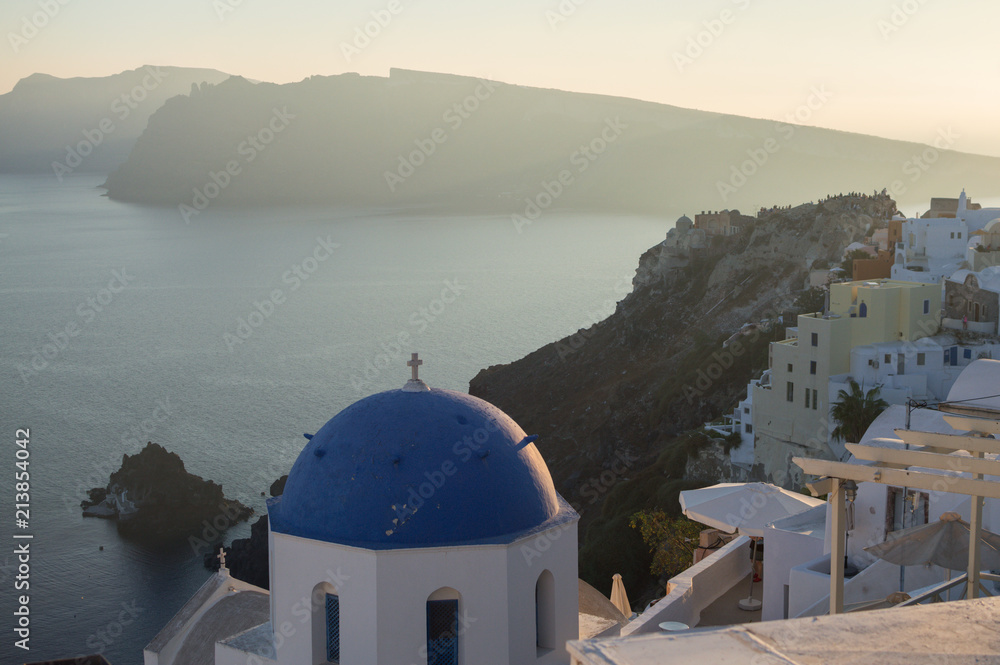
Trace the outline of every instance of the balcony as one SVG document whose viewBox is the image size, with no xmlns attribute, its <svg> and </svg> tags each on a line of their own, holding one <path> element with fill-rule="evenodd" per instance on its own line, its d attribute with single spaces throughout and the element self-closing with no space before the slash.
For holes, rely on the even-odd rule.
<svg viewBox="0 0 1000 665">
<path fill-rule="evenodd" d="M 749 538 L 741 535 L 669 581 L 667 595 L 649 607 L 621 631 L 623 636 L 660 632 L 659 624 L 667 621 L 684 623 L 690 627 L 714 626 L 760 620 L 760 610 L 750 612 L 738 609 L 738 600 L 747 597 L 750 582 L 751 562 L 748 553 Z M 763 584 L 755 584 L 753 596 L 759 600 Z"/>
</svg>

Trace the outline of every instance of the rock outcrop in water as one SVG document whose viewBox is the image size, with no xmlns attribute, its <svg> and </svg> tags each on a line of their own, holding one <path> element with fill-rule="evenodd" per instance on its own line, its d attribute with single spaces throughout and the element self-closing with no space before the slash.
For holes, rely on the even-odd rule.
<svg viewBox="0 0 1000 665">
<path fill-rule="evenodd" d="M 187 472 L 181 459 L 158 444 L 150 442 L 136 455 L 124 455 L 120 469 L 112 474 L 106 487 L 90 489 L 88 500 L 82 501 L 85 516 L 103 517 L 117 520 L 119 531 L 125 535 L 148 541 L 176 540 L 203 531 L 206 523 L 210 525 L 224 524 L 230 526 L 246 519 L 253 514 L 253 510 L 238 501 L 225 498 L 221 485 Z"/>
</svg>

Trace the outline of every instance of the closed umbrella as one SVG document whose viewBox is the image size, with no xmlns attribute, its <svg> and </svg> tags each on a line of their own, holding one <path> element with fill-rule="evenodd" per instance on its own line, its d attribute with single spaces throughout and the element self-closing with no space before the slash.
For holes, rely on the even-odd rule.
<svg viewBox="0 0 1000 665">
<path fill-rule="evenodd" d="M 867 552 L 896 565 L 905 566 L 933 564 L 950 570 L 966 570 L 969 564 L 970 526 L 955 512 L 943 513 L 938 521 L 889 533 L 883 543 L 865 548 Z M 983 569 L 1000 570 L 1000 535 L 981 529 L 980 544 L 981 565 Z"/>
<path fill-rule="evenodd" d="M 632 612 L 628 598 L 624 586 L 621 575 L 616 573 L 613 577 L 613 585 L 610 600 L 622 613 L 627 618 L 631 617 Z"/>
<path fill-rule="evenodd" d="M 723 483 L 699 489 L 680 492 L 680 501 L 683 513 L 690 519 L 729 533 L 738 533 L 756 538 L 763 538 L 765 526 L 772 522 L 824 504 L 821 500 L 779 488 L 767 483 L 752 482 L 748 483 Z M 753 587 L 753 574 L 751 574 L 750 591 L 749 596 L 738 604 L 742 610 L 758 610 L 762 604 L 752 597 Z M 757 543 L 755 539 L 753 555 L 755 559 Z"/>
</svg>

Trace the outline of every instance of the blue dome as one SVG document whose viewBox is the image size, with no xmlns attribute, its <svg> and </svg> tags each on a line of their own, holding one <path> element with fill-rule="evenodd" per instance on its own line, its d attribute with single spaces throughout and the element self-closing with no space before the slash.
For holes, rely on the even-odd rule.
<svg viewBox="0 0 1000 665">
<path fill-rule="evenodd" d="M 512 536 L 538 527 L 555 518 L 565 504 L 556 493 L 548 469 L 532 441 L 512 419 L 491 404 L 469 395 L 449 390 L 428 389 L 421 392 L 394 390 L 369 396 L 348 407 L 326 423 L 306 445 L 291 470 L 282 496 L 268 501 L 270 525 L 275 532 L 372 549 L 402 548 L 465 543 L 506 542 Z"/>
</svg>

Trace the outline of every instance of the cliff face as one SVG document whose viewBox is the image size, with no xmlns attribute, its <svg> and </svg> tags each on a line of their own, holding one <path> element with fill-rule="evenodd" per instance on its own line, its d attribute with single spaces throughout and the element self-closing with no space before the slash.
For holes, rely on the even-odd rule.
<svg viewBox="0 0 1000 665">
<path fill-rule="evenodd" d="M 558 490 L 581 511 L 581 574 L 587 579 L 587 552 L 597 533 L 615 521 L 619 539 L 633 538 L 621 517 L 634 510 L 655 506 L 676 513 L 677 482 L 667 491 L 668 480 L 683 481 L 687 452 L 696 453 L 698 442 L 679 439 L 678 435 L 728 411 L 744 396 L 748 380 L 767 366 L 767 343 L 783 337 L 779 326 L 767 325 L 795 305 L 804 288 L 808 267 L 824 261 L 836 266 L 845 246 L 862 238 L 875 217 L 884 219 L 896 208 L 892 199 L 849 197 L 770 213 L 751 223 L 740 235 L 714 239 L 683 268 L 673 268 L 663 244 L 642 254 L 631 291 L 608 319 L 546 346 L 513 363 L 483 369 L 470 383 L 470 392 L 495 404 L 513 417 L 527 432 L 540 434 L 537 444 L 552 472 Z M 724 349 L 721 344 L 748 322 L 763 325 Z M 602 583 L 607 571 L 595 569 L 593 583 Z"/>
</svg>

